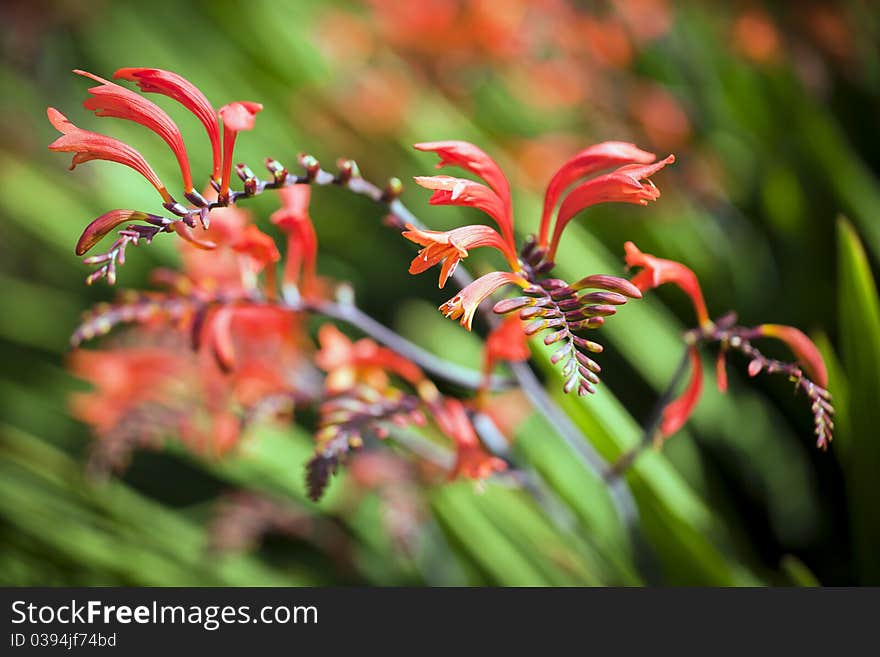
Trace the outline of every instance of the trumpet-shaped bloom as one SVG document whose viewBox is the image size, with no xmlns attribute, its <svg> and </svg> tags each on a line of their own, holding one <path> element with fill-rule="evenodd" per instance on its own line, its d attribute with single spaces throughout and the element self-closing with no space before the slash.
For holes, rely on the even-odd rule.
<svg viewBox="0 0 880 657">
<path fill-rule="evenodd" d="M 627 164 L 612 172 L 595 178 L 578 185 L 565 197 L 559 209 L 549 249 L 548 257 L 552 259 L 558 247 L 560 238 L 566 226 L 581 211 L 595 204 L 607 202 L 619 202 L 644 205 L 660 197 L 660 191 L 648 178 L 676 159 L 671 155 L 663 160 L 652 164 Z"/>
<path fill-rule="evenodd" d="M 687 294 L 690 298 L 699 322 L 701 326 L 707 326 L 711 323 L 701 289 L 697 278 L 693 271 L 684 265 L 674 261 L 658 258 L 652 255 L 641 252 L 633 242 L 625 242 L 626 266 L 633 267 L 642 267 L 641 271 L 633 277 L 631 282 L 643 292 L 667 283 L 675 284 Z"/>
<path fill-rule="evenodd" d="M 428 202 L 433 205 L 454 205 L 477 208 L 490 216 L 499 227 L 508 246 L 508 251 L 515 252 L 512 228 L 508 216 L 508 211 L 503 200 L 489 187 L 481 183 L 465 179 L 446 176 L 432 176 L 428 177 L 414 177 L 415 182 L 423 187 L 435 191 Z"/>
<path fill-rule="evenodd" d="M 86 71 L 74 70 L 77 74 L 87 77 L 99 83 L 99 85 L 88 90 L 92 97 L 85 100 L 83 104 L 86 109 L 93 110 L 97 116 L 109 116 L 133 121 L 148 128 L 157 134 L 168 144 L 175 156 L 181 169 L 185 190 L 189 194 L 193 189 L 192 178 L 185 145 L 179 129 L 172 119 L 159 107 L 139 94 Z"/>
<path fill-rule="evenodd" d="M 191 111 L 205 127 L 211 144 L 213 160 L 212 178 L 219 183 L 222 162 L 221 145 L 218 119 L 214 108 L 205 96 L 195 85 L 176 73 L 156 68 L 121 68 L 114 73 L 114 77 L 134 81 L 143 92 L 161 94 L 174 99 Z"/>
<path fill-rule="evenodd" d="M 495 247 L 516 264 L 516 255 L 512 252 L 499 234 L 489 226 L 479 225 L 470 225 L 444 232 L 418 229 L 407 223 L 406 230 L 401 234 L 409 240 L 424 247 L 412 261 L 408 273 L 415 274 L 422 273 L 431 267 L 442 262 L 439 280 L 439 288 L 444 287 L 447 280 L 452 274 L 460 261 L 468 256 L 468 249 L 486 246 Z"/>
<path fill-rule="evenodd" d="M 563 164 L 552 177 L 546 189 L 539 236 L 539 243 L 546 246 L 552 214 L 558 203 L 563 192 L 576 181 L 586 176 L 602 170 L 627 164 L 649 164 L 657 158 L 654 154 L 644 151 L 630 143 L 609 141 L 591 146 L 579 152 Z"/>
<path fill-rule="evenodd" d="M 446 317 L 454 320 L 460 318 L 460 322 L 467 330 L 471 330 L 474 315 L 479 305 L 499 288 L 507 284 L 516 284 L 525 289 L 530 285 L 523 277 L 509 272 L 500 272 L 496 271 L 485 275 L 477 279 L 464 288 L 454 297 L 440 306 L 440 310 Z"/>
<path fill-rule="evenodd" d="M 702 363 L 697 348 L 693 345 L 689 350 L 690 369 L 691 373 L 690 380 L 683 394 L 665 407 L 663 412 L 660 426 L 660 430 L 663 437 L 668 437 L 675 433 L 686 423 L 696 406 L 701 394 L 703 381 Z"/>
<path fill-rule="evenodd" d="M 255 123 L 255 116 L 263 108 L 262 104 L 248 101 L 236 101 L 223 106 L 218 112 L 220 118 L 223 122 L 223 155 L 221 181 L 219 195 L 221 199 L 227 198 L 231 174 L 233 151 L 236 138 L 239 132 L 252 130 Z"/>
<path fill-rule="evenodd" d="M 488 187 L 462 179 L 450 178 L 454 182 L 450 188 L 428 186 L 436 183 L 426 183 L 427 179 L 415 179 L 420 185 L 437 190 L 430 202 L 434 204 L 448 204 L 465 205 L 479 208 L 491 216 L 499 226 L 501 233 L 511 250 L 515 252 L 511 195 L 509 182 L 495 161 L 475 145 L 462 141 L 440 141 L 415 144 L 417 150 L 436 153 L 440 158 L 437 168 L 448 166 L 457 166 L 480 177 L 488 183 Z M 434 178 L 447 179 L 446 175 Z"/>
<path fill-rule="evenodd" d="M 317 239 L 312 221 L 309 215 L 309 206 L 311 187 L 307 184 L 300 184 L 278 189 L 282 202 L 282 207 L 271 215 L 270 220 L 287 235 L 287 249 L 284 276 L 284 283 L 298 287 L 303 295 L 308 297 L 316 293 L 317 278 L 316 273 Z"/>
<path fill-rule="evenodd" d="M 783 341 L 794 355 L 796 359 L 813 381 L 823 388 L 827 388 L 828 382 L 827 369 L 821 354 L 815 344 L 800 330 L 791 326 L 771 324 L 764 324 L 756 327 L 757 335 L 774 338 Z"/>
<path fill-rule="evenodd" d="M 124 143 L 113 138 L 79 128 L 73 124 L 58 110 L 50 107 L 46 111 L 50 122 L 63 135 L 49 145 L 48 149 L 59 152 L 74 152 L 70 169 L 74 168 L 79 164 L 93 160 L 103 160 L 115 162 L 130 167 L 139 173 L 151 183 L 167 203 L 172 200 L 166 188 L 154 171 L 138 151 Z"/>
</svg>

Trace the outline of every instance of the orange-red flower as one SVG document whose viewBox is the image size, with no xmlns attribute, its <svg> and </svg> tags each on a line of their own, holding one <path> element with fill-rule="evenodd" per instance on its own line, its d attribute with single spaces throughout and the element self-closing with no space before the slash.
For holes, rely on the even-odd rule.
<svg viewBox="0 0 880 657">
<path fill-rule="evenodd" d="M 418 388 L 425 380 L 424 374 L 416 365 L 389 349 L 380 346 L 369 338 L 362 338 L 353 342 L 333 325 L 328 323 L 321 326 L 318 333 L 320 348 L 315 357 L 315 363 L 328 374 L 324 385 L 329 392 L 336 393 L 349 390 L 359 383 L 363 383 L 379 391 L 386 390 L 389 383 L 387 373 L 393 373 Z"/>
<path fill-rule="evenodd" d="M 500 287 L 507 284 L 516 284 L 525 289 L 530 284 L 525 279 L 518 275 L 510 272 L 496 272 L 489 273 L 472 282 L 451 299 L 440 306 L 440 310 L 446 317 L 454 320 L 460 318 L 460 322 L 467 330 L 471 330 L 474 315 L 479 305 Z"/>
<path fill-rule="evenodd" d="M 549 230 L 553 212 L 557 205 L 563 192 L 576 181 L 584 177 L 605 169 L 632 163 L 647 164 L 652 162 L 657 158 L 654 154 L 641 150 L 632 143 L 609 141 L 591 146 L 579 152 L 564 163 L 552 177 L 546 189 L 539 233 L 539 243 L 546 245 L 549 237 Z"/>
<path fill-rule="evenodd" d="M 784 342 L 813 381 L 823 388 L 827 388 L 828 382 L 827 370 L 821 354 L 815 344 L 800 330 L 791 326 L 771 324 L 764 324 L 756 327 L 757 334 L 762 336 L 775 338 Z"/>
<path fill-rule="evenodd" d="M 193 113 L 206 129 L 211 145 L 213 158 L 212 179 L 219 183 L 222 159 L 219 125 L 217 115 L 213 107 L 206 97 L 195 85 L 176 73 L 156 68 L 120 68 L 114 74 L 114 78 L 121 78 L 135 82 L 143 92 L 162 94 L 178 101 Z"/>
<path fill-rule="evenodd" d="M 501 459 L 493 456 L 484 449 L 478 438 L 471 422 L 461 401 L 446 397 L 441 404 L 437 404 L 434 410 L 434 417 L 441 430 L 454 441 L 456 448 L 456 461 L 449 478 L 454 479 L 460 476 L 476 479 L 484 479 L 494 473 L 506 470 L 507 464 Z"/>
<path fill-rule="evenodd" d="M 504 361 L 509 362 L 515 362 L 527 360 L 530 356 L 530 352 L 526 336 L 522 329 L 521 321 L 518 315 L 514 313 L 506 316 L 488 335 L 485 343 L 483 357 L 483 367 L 486 374 L 491 373 L 497 363 Z"/>
<path fill-rule="evenodd" d="M 407 230 L 402 233 L 407 239 L 424 247 L 412 261 L 408 273 L 415 274 L 422 273 L 431 267 L 442 262 L 439 280 L 439 287 L 443 287 L 461 260 L 468 256 L 468 249 L 486 246 L 494 247 L 506 255 L 509 261 L 516 263 L 516 254 L 512 252 L 499 234 L 489 226 L 481 225 L 470 225 L 444 232 L 418 229 L 407 223 Z"/>
<path fill-rule="evenodd" d="M 193 191 L 192 178 L 186 148 L 179 129 L 172 119 L 159 107 L 139 94 L 88 72 L 76 69 L 74 72 L 98 82 L 100 86 L 92 87 L 88 90 L 92 97 L 85 100 L 83 104 L 86 109 L 94 110 L 97 116 L 109 116 L 133 121 L 142 125 L 156 133 L 168 144 L 175 156 L 180 167 L 186 194 Z"/>
<path fill-rule="evenodd" d="M 692 346 L 689 350 L 691 377 L 687 387 L 681 396 L 666 406 L 663 411 L 660 430 L 663 437 L 668 437 L 677 432 L 687 421 L 694 410 L 701 394 L 703 378 L 702 365 L 697 347 Z"/>
<path fill-rule="evenodd" d="M 499 226 L 502 235 L 512 252 L 516 251 L 513 228 L 512 206 L 509 182 L 495 161 L 475 145 L 462 141 L 440 141 L 415 144 L 417 150 L 436 153 L 440 158 L 437 168 L 448 166 L 458 166 L 480 177 L 487 182 L 490 189 L 472 181 L 444 176 L 432 177 L 438 181 L 431 183 L 432 178 L 416 178 L 418 184 L 437 191 L 430 201 L 434 204 L 447 204 L 466 205 L 479 208 L 491 216 Z"/>
<path fill-rule="evenodd" d="M 630 164 L 620 167 L 613 172 L 589 180 L 575 187 L 563 200 L 558 212 L 551 241 L 549 247 L 548 258 L 553 259 L 557 250 L 560 238 L 566 226 L 579 212 L 595 204 L 607 202 L 619 202 L 646 205 L 660 196 L 660 190 L 649 180 L 650 176 L 675 161 L 674 155 L 670 155 L 665 159 L 652 164 Z"/>
<path fill-rule="evenodd" d="M 78 350 L 71 355 L 69 366 L 74 375 L 89 381 L 95 386 L 96 391 L 75 393 L 71 398 L 73 413 L 81 420 L 93 426 L 97 435 L 102 435 L 114 429 L 130 410 L 143 403 L 163 401 L 169 395 L 169 387 L 181 373 L 182 365 L 172 352 L 158 347 L 144 346 L 100 351 Z"/>
<path fill-rule="evenodd" d="M 104 236 L 117 226 L 128 221 L 144 221 L 150 216 L 146 213 L 132 210 L 116 209 L 105 213 L 93 220 L 84 230 L 76 246 L 76 254 L 80 256 L 84 254 L 89 250 Z"/>
<path fill-rule="evenodd" d="M 284 283 L 298 288 L 302 296 L 309 297 L 317 293 L 316 259 L 317 253 L 317 239 L 312 221 L 309 215 L 310 184 L 300 184 L 278 189 L 282 202 L 282 207 L 271 215 L 270 220 L 288 236 L 284 276 Z"/>
<path fill-rule="evenodd" d="M 684 265 L 674 261 L 658 258 L 652 255 L 641 252 L 633 242 L 625 242 L 626 266 L 644 268 L 630 281 L 643 292 L 667 283 L 675 284 L 690 297 L 699 322 L 701 326 L 707 326 L 711 324 L 706 306 L 698 280 L 693 271 Z"/>
<path fill-rule="evenodd" d="M 219 194 L 220 199 L 225 199 L 228 195 L 229 185 L 231 177 L 232 160 L 235 141 L 239 132 L 252 130 L 255 123 L 255 116 L 263 108 L 262 104 L 248 101 L 236 101 L 223 106 L 218 112 L 220 118 L 223 122 L 223 155 L 221 180 Z"/>
<path fill-rule="evenodd" d="M 103 160 L 115 162 L 130 167 L 146 178 L 162 196 L 163 200 L 169 203 L 172 199 L 166 188 L 154 171 L 138 151 L 124 143 L 113 138 L 79 128 L 73 124 L 58 110 L 50 107 L 46 111 L 50 122 L 63 135 L 49 145 L 49 149 L 58 152 L 74 152 L 70 169 L 74 168 L 79 164 L 93 160 Z"/>
</svg>

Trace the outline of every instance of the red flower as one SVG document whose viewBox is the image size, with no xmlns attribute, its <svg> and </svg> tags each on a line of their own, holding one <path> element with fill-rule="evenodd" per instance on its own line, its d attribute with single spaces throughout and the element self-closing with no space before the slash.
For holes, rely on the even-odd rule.
<svg viewBox="0 0 880 657">
<path fill-rule="evenodd" d="M 658 258 L 649 254 L 642 253 L 634 243 L 626 241 L 625 246 L 627 266 L 644 268 L 630 281 L 643 292 L 667 283 L 674 283 L 690 297 L 699 322 L 701 326 L 707 326 L 711 324 L 701 289 L 697 278 L 693 271 L 684 265 L 674 261 Z"/>
<path fill-rule="evenodd" d="M 645 205 L 661 196 L 659 190 L 648 178 L 675 160 L 672 154 L 665 159 L 650 165 L 638 164 L 631 164 L 623 166 L 612 172 L 587 181 L 575 187 L 563 200 L 558 213 L 547 257 L 552 260 L 555 255 L 561 235 L 567 225 L 579 212 L 595 204 L 606 202 L 620 202 Z"/>
<path fill-rule="evenodd" d="M 823 388 L 827 388 L 828 382 L 827 370 L 821 354 L 815 344 L 800 330 L 791 326 L 771 324 L 764 324 L 756 327 L 757 334 L 762 336 L 775 338 L 784 342 L 795 356 L 797 360 L 813 381 Z"/>
<path fill-rule="evenodd" d="M 445 283 L 460 261 L 468 256 L 468 249 L 486 246 L 495 247 L 516 264 L 516 255 L 512 252 L 499 234 L 490 227 L 482 225 L 470 225 L 444 232 L 418 229 L 407 223 L 407 230 L 402 233 L 404 237 L 424 247 L 413 260 L 408 272 L 416 275 L 443 261 L 439 279 L 439 287 L 444 287 Z"/>
<path fill-rule="evenodd" d="M 75 73 L 95 80 L 99 85 L 88 90 L 92 97 L 85 100 L 83 104 L 86 109 L 94 110 L 97 116 L 107 116 L 131 120 L 144 126 L 156 133 L 168 144 L 177 159 L 182 174 L 185 192 L 193 192 L 192 178 L 186 150 L 181 134 L 176 124 L 161 108 L 137 93 L 85 71 L 75 70 Z"/>
<path fill-rule="evenodd" d="M 89 250 L 104 236 L 117 226 L 128 221 L 145 221 L 150 215 L 139 211 L 120 209 L 116 209 L 105 213 L 95 219 L 86 227 L 78 241 L 75 252 L 79 256 L 83 255 Z"/>
<path fill-rule="evenodd" d="M 194 85 L 178 74 L 160 69 L 152 68 L 121 68 L 114 73 L 114 78 L 126 79 L 137 83 L 142 91 L 162 94 L 178 101 L 193 113 L 204 126 L 208 134 L 212 149 L 213 165 L 211 178 L 219 183 L 222 162 L 219 124 L 215 110 L 203 93 Z"/>
<path fill-rule="evenodd" d="M 491 216 L 499 226 L 501 233 L 512 252 L 516 251 L 513 229 L 512 207 L 509 182 L 495 161 L 475 145 L 462 141 L 442 141 L 414 144 L 417 150 L 437 153 L 440 158 L 437 168 L 445 166 L 458 166 L 484 179 L 488 183 L 490 190 L 478 183 L 461 179 L 438 176 L 433 179 L 447 179 L 452 182 L 450 187 L 434 186 L 429 185 L 438 183 L 428 183 L 433 178 L 416 178 L 417 183 L 428 188 L 438 190 L 431 199 L 431 204 L 449 204 L 466 205 L 479 208 Z M 451 193 L 444 194 L 443 190 Z"/>
<path fill-rule="evenodd" d="M 313 224 L 309 215 L 310 184 L 300 184 L 278 189 L 282 202 L 282 208 L 274 212 L 269 219 L 288 236 L 284 278 L 285 284 L 298 288 L 303 296 L 310 297 L 317 293 L 316 260 L 318 243 Z"/>
<path fill-rule="evenodd" d="M 681 396 L 666 406 L 663 412 L 660 428 L 663 437 L 668 437 L 675 433 L 686 423 L 696 406 L 701 394 L 703 376 L 701 360 L 697 348 L 693 345 L 689 350 L 691 377 L 687 387 Z"/>
<path fill-rule="evenodd" d="M 256 114 L 264 107 L 259 103 L 244 101 L 240 101 L 227 104 L 220 108 L 218 113 L 223 122 L 223 150 L 222 173 L 219 194 L 221 200 L 227 199 L 231 175 L 232 161 L 234 146 L 237 135 L 240 131 L 248 131 L 254 128 Z"/>
<path fill-rule="evenodd" d="M 315 363 L 329 374 L 324 385 L 329 392 L 341 392 L 351 389 L 358 383 L 363 383 L 379 391 L 387 390 L 389 384 L 387 373 L 395 374 L 414 386 L 418 387 L 426 381 L 423 373 L 416 365 L 389 349 L 381 347 L 368 337 L 353 342 L 333 325 L 328 323 L 321 326 L 318 333 L 320 349 L 315 358 Z"/>
<path fill-rule="evenodd" d="M 51 125 L 64 134 L 49 145 L 49 149 L 58 152 L 75 152 L 70 169 L 74 168 L 79 164 L 97 159 L 115 162 L 130 167 L 146 178 L 159 192 L 167 203 L 173 201 L 166 188 L 157 175 L 138 151 L 120 141 L 104 135 L 81 129 L 74 125 L 59 111 L 51 107 L 46 110 Z"/>
<path fill-rule="evenodd" d="M 94 427 L 96 434 L 103 435 L 113 430 L 130 411 L 141 404 L 151 402 L 161 403 L 169 396 L 169 389 L 182 371 L 182 364 L 174 354 L 162 348 L 145 346 L 101 351 L 77 350 L 71 355 L 69 366 L 74 375 L 92 383 L 97 390 L 76 393 L 70 398 L 74 416 Z"/>
<path fill-rule="evenodd" d="M 505 317 L 488 335 L 484 348 L 484 372 L 489 375 L 497 363 L 504 361 L 511 362 L 525 361 L 531 356 L 527 340 L 522 328 L 518 314 L 512 314 Z"/>
<path fill-rule="evenodd" d="M 642 150 L 630 143 L 609 141 L 591 146 L 581 151 L 564 163 L 551 178 L 546 190 L 539 234 L 539 243 L 546 246 L 549 235 L 549 229 L 553 211 L 556 207 L 563 192 L 576 181 L 588 175 L 605 169 L 630 163 L 646 164 L 653 162 L 657 157 L 653 154 Z"/>
<path fill-rule="evenodd" d="M 248 224 L 231 246 L 233 250 L 247 257 L 251 261 L 254 272 L 258 272 L 280 260 L 280 254 L 274 241 L 270 236 L 263 232 L 255 224 Z"/>
<path fill-rule="evenodd" d="M 508 284 L 516 284 L 525 289 L 530 285 L 524 278 L 510 272 L 500 272 L 496 271 L 485 275 L 477 279 L 464 288 L 454 297 L 440 306 L 440 310 L 446 317 L 454 320 L 460 318 L 460 322 L 467 330 L 471 330 L 474 315 L 480 303 L 502 286 Z"/>
<path fill-rule="evenodd" d="M 463 405 L 459 400 L 451 398 L 445 398 L 442 404 L 438 404 L 434 410 L 434 417 L 441 430 L 454 441 L 456 448 L 456 461 L 449 478 L 454 479 L 460 476 L 476 479 L 484 479 L 494 473 L 506 470 L 507 464 L 501 459 L 493 456 L 485 450 L 479 440 Z"/>
</svg>

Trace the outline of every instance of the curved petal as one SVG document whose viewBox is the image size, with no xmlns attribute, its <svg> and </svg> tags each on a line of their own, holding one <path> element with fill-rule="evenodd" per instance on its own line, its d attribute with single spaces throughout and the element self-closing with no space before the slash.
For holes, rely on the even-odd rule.
<svg viewBox="0 0 880 657">
<path fill-rule="evenodd" d="M 445 166 L 456 166 L 464 169 L 482 178 L 495 193 L 499 200 L 502 209 L 497 219 L 502 235 L 515 252 L 511 195 L 509 182 L 497 163 L 482 150 L 469 142 L 454 140 L 445 141 L 427 142 L 415 144 L 414 149 L 426 152 L 434 152 L 441 158 L 436 168 L 441 168 Z"/>
<path fill-rule="evenodd" d="M 219 181 L 221 168 L 221 147 L 219 125 L 215 110 L 207 98 L 195 85 L 176 73 L 156 68 L 120 68 L 114 74 L 114 78 L 121 78 L 135 82 L 143 92 L 162 94 L 177 101 L 193 113 L 206 129 L 212 148 L 213 163 L 212 178 Z"/>
<path fill-rule="evenodd" d="M 631 282 L 643 292 L 667 283 L 675 284 L 689 296 L 692 303 L 700 325 L 705 326 L 710 323 L 709 316 L 699 282 L 694 272 L 683 264 L 674 261 L 658 258 L 640 251 L 634 243 L 626 242 L 624 247 L 626 254 L 626 264 L 630 267 L 643 267 L 642 271 L 632 278 Z"/>
<path fill-rule="evenodd" d="M 231 175 L 232 161 L 234 146 L 238 132 L 252 130 L 255 124 L 255 115 L 264 108 L 261 104 L 248 101 L 238 101 L 222 106 L 218 112 L 220 118 L 223 122 L 223 155 L 221 179 L 221 185 L 218 197 L 222 199 L 227 197 Z"/>
<path fill-rule="evenodd" d="M 503 460 L 493 456 L 484 449 L 468 416 L 464 405 L 457 399 L 447 398 L 433 407 L 433 416 L 442 432 L 453 440 L 456 448 L 456 459 L 455 464 L 449 476 L 451 480 L 461 476 L 474 479 L 483 479 L 494 473 L 506 470 L 507 465 Z"/>
<path fill-rule="evenodd" d="M 699 353 L 695 346 L 689 349 L 691 376 L 688 386 L 681 396 L 666 406 L 663 412 L 660 429 L 663 436 L 668 437 L 675 433 L 686 423 L 693 411 L 701 395 L 703 378 L 702 365 Z"/>
<path fill-rule="evenodd" d="M 510 253 L 502 237 L 492 227 L 481 225 L 470 225 L 444 232 L 418 229 L 407 223 L 406 229 L 402 234 L 405 238 L 424 247 L 413 260 L 408 273 L 418 274 L 439 263 L 444 262 L 440 275 L 439 287 L 443 288 L 448 278 L 454 271 L 459 261 L 467 257 L 469 249 L 487 246 L 496 248 L 515 263 L 515 255 Z"/>
<path fill-rule="evenodd" d="M 209 240 L 201 240 L 194 235 L 189 227 L 182 221 L 177 221 L 171 224 L 172 230 L 187 242 L 197 248 L 203 250 L 211 250 L 216 249 L 218 245 L 214 242 Z"/>
<path fill-rule="evenodd" d="M 610 202 L 619 202 L 646 205 L 660 196 L 659 189 L 647 178 L 674 161 L 674 156 L 670 155 L 665 159 L 650 165 L 633 164 L 623 166 L 611 173 L 600 176 L 576 186 L 563 200 L 558 213 L 548 255 L 551 259 L 555 253 L 561 235 L 567 225 L 579 212 L 597 203 Z"/>
<path fill-rule="evenodd" d="M 175 156 L 180 167 L 186 193 L 193 190 L 192 178 L 185 145 L 179 129 L 172 119 L 159 107 L 139 94 L 88 72 L 74 69 L 74 73 L 87 77 L 99 83 L 99 85 L 88 90 L 92 97 L 85 100 L 83 106 L 87 109 L 93 110 L 97 116 L 106 116 L 130 120 L 146 127 L 156 133 L 168 144 Z"/>
<path fill-rule="evenodd" d="M 95 219 L 85 228 L 76 245 L 76 255 L 81 256 L 88 252 L 98 241 L 117 226 L 128 221 L 144 221 L 150 216 L 143 212 L 123 209 L 116 209 L 105 213 Z"/>
<path fill-rule="evenodd" d="M 776 338 L 784 342 L 813 381 L 825 389 L 828 384 L 828 375 L 824 360 L 815 344 L 800 330 L 791 326 L 771 324 L 764 324 L 756 328 L 761 336 Z"/>
<path fill-rule="evenodd" d="M 502 286 L 508 284 L 516 284 L 524 289 L 529 287 L 529 282 L 517 275 L 510 272 L 499 272 L 495 271 L 485 275 L 477 279 L 464 288 L 454 297 L 438 308 L 446 317 L 454 320 L 460 318 L 460 322 L 467 330 L 471 330 L 473 317 L 480 303 Z"/>
<path fill-rule="evenodd" d="M 632 143 L 609 141 L 587 147 L 575 155 L 563 164 L 553 176 L 548 184 L 545 195 L 539 237 L 539 243 L 546 246 L 551 216 L 563 191 L 578 179 L 605 169 L 630 163 L 648 164 L 657 159 L 655 155 L 640 149 Z"/>
<path fill-rule="evenodd" d="M 130 167 L 146 178 L 159 192 L 167 203 L 172 199 L 166 188 L 154 171 L 138 151 L 124 143 L 113 138 L 79 128 L 73 124 L 57 109 L 49 107 L 47 113 L 50 123 L 63 134 L 48 146 L 50 150 L 61 152 L 75 152 L 70 169 L 84 162 L 98 159 L 115 162 Z"/>
<path fill-rule="evenodd" d="M 288 235 L 284 280 L 286 284 L 299 286 L 301 293 L 307 296 L 315 292 L 316 278 L 317 237 L 308 211 L 311 189 L 309 184 L 298 184 L 278 189 L 282 200 L 282 207 L 270 216 L 270 220 Z"/>
</svg>

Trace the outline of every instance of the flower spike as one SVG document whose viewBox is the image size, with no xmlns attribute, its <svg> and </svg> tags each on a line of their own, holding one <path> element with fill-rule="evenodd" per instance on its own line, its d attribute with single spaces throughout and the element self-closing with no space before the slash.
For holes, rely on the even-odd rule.
<svg viewBox="0 0 880 657">
<path fill-rule="evenodd" d="M 205 127 L 212 147 L 213 166 L 211 178 L 219 183 L 222 161 L 219 125 L 215 109 L 204 95 L 195 85 L 176 73 L 156 68 L 120 68 L 114 74 L 114 78 L 128 80 L 136 83 L 143 92 L 161 94 L 176 100 L 192 112 Z"/>
<path fill-rule="evenodd" d="M 87 77 L 99 83 L 99 85 L 88 90 L 92 97 L 85 100 L 83 105 L 86 109 L 93 110 L 97 116 L 107 116 L 133 121 L 150 129 L 162 138 L 172 150 L 179 164 L 186 194 L 193 191 L 192 177 L 185 145 L 179 129 L 172 119 L 159 107 L 139 94 L 88 72 L 74 69 L 74 73 Z"/>
<path fill-rule="evenodd" d="M 49 145 L 48 149 L 59 152 L 73 152 L 74 154 L 70 169 L 74 168 L 79 164 L 93 160 L 103 160 L 115 162 L 130 167 L 139 173 L 151 183 L 161 195 L 165 202 L 172 202 L 173 199 L 155 172 L 137 150 L 116 139 L 79 128 L 73 124 L 57 109 L 51 107 L 47 109 L 48 117 L 53 126 L 64 134 Z"/>
</svg>

